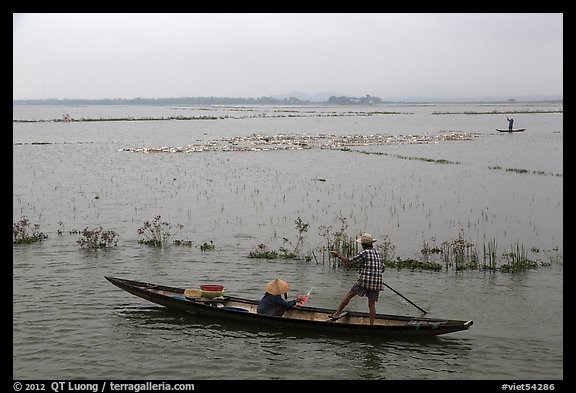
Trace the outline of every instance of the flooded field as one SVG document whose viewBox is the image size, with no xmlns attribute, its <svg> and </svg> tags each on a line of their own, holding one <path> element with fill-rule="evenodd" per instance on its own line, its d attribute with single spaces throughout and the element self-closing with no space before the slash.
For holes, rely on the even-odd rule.
<svg viewBox="0 0 576 393">
<path fill-rule="evenodd" d="M 474 104 L 282 107 L 267 106 L 147 107 L 13 107 L 13 222 L 26 217 L 48 237 L 39 243 L 13 245 L 13 378 L 268 379 L 271 372 L 279 379 L 395 379 L 563 379 L 563 117 L 561 104 L 515 104 Z M 436 317 L 474 320 L 474 326 L 468 331 L 424 342 L 300 336 L 296 333 L 231 328 L 175 314 L 116 289 L 103 278 L 107 275 L 185 287 L 211 282 L 224 284 L 228 293 L 258 299 L 269 280 L 279 276 L 291 283 L 291 295 L 316 288 L 309 305 L 335 308 L 355 279 L 355 272 L 334 265 L 325 252 L 328 241 L 338 231 L 354 236 L 365 230 L 387 245 L 394 258 L 423 260 L 423 251 L 461 238 L 482 256 L 487 244 L 496 249 L 498 267 L 506 263 L 511 253 L 521 248 L 539 267 L 515 273 L 475 268 L 458 270 L 436 257 L 443 270 L 387 269 L 385 281 Z M 140 243 L 138 228 L 158 215 L 171 226 L 172 239 L 182 242 L 157 249 Z M 101 228 L 118 233 L 117 246 L 99 250 L 82 249 L 77 243 L 83 228 Z M 377 304 L 377 312 L 416 315 L 416 309 L 386 289 Z M 256 259 L 247 256 L 261 244 L 270 250 L 297 248 L 302 258 Z M 499 134 L 510 114 L 525 132 Z M 367 311 L 365 298 L 352 300 L 349 308 Z M 298 219 L 308 224 L 307 232 L 299 234 L 294 222 Z M 204 361 L 193 362 L 190 352 Z M 61 121 L 67 113 L 73 121 Z"/>
</svg>

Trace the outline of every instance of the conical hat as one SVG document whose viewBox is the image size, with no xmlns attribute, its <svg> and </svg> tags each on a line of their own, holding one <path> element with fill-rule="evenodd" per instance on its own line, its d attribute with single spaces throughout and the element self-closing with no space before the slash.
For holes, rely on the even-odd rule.
<svg viewBox="0 0 576 393">
<path fill-rule="evenodd" d="M 265 288 L 266 292 L 267 292 L 273 295 L 280 295 L 288 292 L 289 287 L 288 283 L 280 279 L 276 278 L 268 283 Z"/>
</svg>

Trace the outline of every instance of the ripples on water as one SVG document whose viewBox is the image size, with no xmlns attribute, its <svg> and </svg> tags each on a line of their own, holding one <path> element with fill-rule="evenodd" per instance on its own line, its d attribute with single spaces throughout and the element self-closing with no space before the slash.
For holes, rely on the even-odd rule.
<svg viewBox="0 0 576 393">
<path fill-rule="evenodd" d="M 429 312 L 430 316 L 475 320 L 471 330 L 435 338 L 417 340 L 340 337 L 215 323 L 168 311 L 118 289 L 103 278 L 109 275 L 184 287 L 216 282 L 224 284 L 228 293 L 258 299 L 266 282 L 279 276 L 291 283 L 291 295 L 307 292 L 314 285 L 310 305 L 335 308 L 357 273 L 312 262 L 289 260 L 254 260 L 245 257 L 260 242 L 275 248 L 295 239 L 294 219 L 299 216 L 310 223 L 306 247 L 322 244 L 319 225 L 339 226 L 338 217 L 347 217 L 351 232 L 371 229 L 375 236 L 390 235 L 398 257 L 416 256 L 424 241 L 454 240 L 460 228 L 478 244 L 497 237 L 500 253 L 519 240 L 527 247 L 562 248 L 562 177 L 511 173 L 487 168 L 496 165 L 562 174 L 562 114 L 515 115 L 529 129 L 522 135 L 494 135 L 493 127 L 502 125 L 498 116 L 432 116 L 430 108 L 416 108 L 416 114 L 361 117 L 246 118 L 209 121 L 107 122 L 83 123 L 14 123 L 14 143 L 48 142 L 52 145 L 14 145 L 13 215 L 15 223 L 23 214 L 50 236 L 42 243 L 13 246 L 13 378 L 18 379 L 335 379 L 563 379 L 563 275 L 561 263 L 520 274 L 469 272 L 433 272 L 386 271 L 386 282 Z M 125 147 L 175 145 L 252 133 L 310 132 L 415 134 L 455 129 L 483 134 L 472 142 L 377 147 L 372 150 L 398 155 L 459 161 L 459 165 L 442 165 L 398 158 L 332 151 L 207 154 L 137 154 L 117 151 Z M 137 228 L 158 214 L 171 223 L 185 225 L 176 238 L 193 240 L 195 246 L 156 250 L 137 244 Z M 66 232 L 101 225 L 120 234 L 119 246 L 109 250 L 82 250 L 75 242 L 78 237 Z M 120 113 L 161 115 L 170 108 L 88 108 L 42 108 L 40 115 L 15 108 L 15 119 L 25 113 L 31 118 L 83 111 L 93 116 Z M 378 312 L 418 315 L 416 309 L 386 289 L 377 304 Z M 202 253 L 196 245 L 213 239 L 217 250 Z M 367 310 L 365 298 L 352 300 L 350 309 Z M 56 235 L 59 220 L 65 225 L 64 235 Z"/>
</svg>

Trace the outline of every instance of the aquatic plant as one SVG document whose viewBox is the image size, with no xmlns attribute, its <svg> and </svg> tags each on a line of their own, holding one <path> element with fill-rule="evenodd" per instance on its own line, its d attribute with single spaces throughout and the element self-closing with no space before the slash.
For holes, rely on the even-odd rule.
<svg viewBox="0 0 576 393">
<path fill-rule="evenodd" d="M 551 250 L 547 251 L 543 251 L 547 254 L 548 260 L 546 263 L 542 263 L 542 265 L 548 266 L 554 263 L 563 263 L 563 255 L 558 251 L 560 250 L 556 247 Z"/>
<path fill-rule="evenodd" d="M 303 233 L 307 232 L 308 230 L 309 225 L 308 223 L 304 223 L 300 217 L 298 217 L 295 222 L 297 231 L 298 231 L 297 242 L 293 252 L 292 253 L 296 255 L 298 255 L 299 251 L 299 247 L 302 245 L 303 241 Z"/>
<path fill-rule="evenodd" d="M 16 145 L 49 145 L 53 143 L 49 142 L 17 142 L 13 144 Z"/>
<path fill-rule="evenodd" d="M 285 247 L 282 246 L 277 250 L 281 253 L 277 255 L 281 258 L 288 259 L 299 259 L 299 255 L 292 251 L 292 252 L 285 248 Z"/>
<path fill-rule="evenodd" d="M 300 254 L 300 249 L 303 243 L 304 238 L 303 234 L 308 231 L 309 224 L 304 222 L 299 216 L 295 221 L 296 227 L 295 227 L 298 232 L 296 245 L 292 251 L 283 246 L 279 247 L 278 251 L 274 251 L 268 250 L 268 247 L 262 243 L 258 245 L 256 250 L 250 252 L 248 256 L 250 258 L 255 258 L 274 259 L 278 258 L 289 259 L 304 259 L 309 262 L 312 258 L 312 255 L 307 255 L 303 257 Z M 288 238 L 283 238 L 284 243 L 289 243 Z"/>
<path fill-rule="evenodd" d="M 203 116 L 167 116 L 153 117 L 149 116 L 145 117 L 133 117 L 135 116 L 126 117 L 93 118 L 88 118 L 84 117 L 76 119 L 71 119 L 67 120 L 59 118 L 55 119 L 39 119 L 35 120 L 23 119 L 14 119 L 13 123 L 30 123 L 53 122 L 96 122 L 117 121 L 121 121 L 125 122 L 130 121 L 152 121 L 175 120 L 215 120 L 229 117 L 227 116 L 220 116 L 222 117 L 202 115 Z"/>
<path fill-rule="evenodd" d="M 30 221 L 26 216 L 22 216 L 19 222 L 13 224 L 13 244 L 30 243 L 39 242 L 48 237 L 48 236 L 41 232 L 39 230 L 40 225 L 38 224 L 31 225 Z"/>
<path fill-rule="evenodd" d="M 87 226 L 82 232 L 82 238 L 78 239 L 77 242 L 81 248 L 89 248 L 94 249 L 103 248 L 111 246 L 116 246 L 118 241 L 118 237 L 117 233 L 111 230 L 107 231 L 103 230 L 102 226 L 95 229 L 89 229 Z"/>
<path fill-rule="evenodd" d="M 164 247 L 169 244 L 168 242 L 173 235 L 172 230 L 172 226 L 169 222 L 161 221 L 160 222 L 161 216 L 159 215 L 154 218 L 153 222 L 145 221 L 143 226 L 137 229 L 138 234 L 144 236 L 144 239 L 139 239 L 138 243 L 156 247 Z M 178 224 L 176 228 L 182 229 L 184 225 Z"/>
<path fill-rule="evenodd" d="M 506 171 L 510 172 L 523 173 L 527 173 L 530 172 L 526 169 L 518 168 L 506 168 Z"/>
<path fill-rule="evenodd" d="M 272 250 L 268 250 L 267 246 L 265 244 L 261 243 L 256 246 L 256 250 L 250 252 L 248 256 L 248 258 L 257 258 L 270 259 L 274 259 L 278 258 L 278 254 L 277 252 Z"/>
<path fill-rule="evenodd" d="M 204 243 L 200 245 L 200 249 L 202 252 L 210 250 L 214 250 L 215 249 L 215 245 L 214 245 L 212 240 L 210 240 L 209 243 L 205 242 Z"/>
<path fill-rule="evenodd" d="M 439 263 L 418 260 L 409 258 L 410 259 L 402 259 L 398 256 L 395 260 L 391 260 L 385 261 L 385 266 L 388 268 L 394 268 L 398 269 L 407 268 L 413 270 L 427 270 L 438 271 L 442 270 L 442 265 Z"/>
<path fill-rule="evenodd" d="M 478 268 L 478 252 L 474 244 L 464 239 L 463 234 L 463 230 L 460 230 L 458 239 L 451 241 L 446 241 L 442 243 L 442 253 L 446 269 L 452 267 L 457 270 L 462 270 L 468 268 Z"/>
<path fill-rule="evenodd" d="M 58 224 L 60 229 L 57 230 L 57 234 L 60 235 L 62 235 L 64 230 L 64 225 L 62 221 L 59 221 Z"/>
<path fill-rule="evenodd" d="M 480 269 L 505 272 L 515 272 L 538 267 L 538 263 L 528 258 L 523 246 L 518 245 L 509 252 L 502 255 L 506 260 L 505 264 L 498 266 L 497 244 L 496 239 L 490 240 L 482 246 L 482 261 L 478 248 L 470 241 L 464 238 L 464 230 L 460 228 L 457 239 L 443 242 L 440 247 L 435 245 L 436 241 L 433 237 L 431 246 L 426 240 L 420 250 L 421 258 L 407 258 L 395 257 L 395 247 L 387 234 L 380 236 L 380 240 L 375 246 L 383 256 L 385 266 L 389 268 L 417 270 L 440 271 L 443 266 L 446 271 L 451 270 Z M 340 225 L 339 231 L 332 232 L 332 226 L 319 225 L 320 235 L 325 241 L 318 247 L 322 254 L 322 263 L 325 264 L 324 252 L 328 252 L 328 264 L 332 261 L 334 267 L 339 266 L 346 269 L 356 269 L 356 266 L 341 264 L 339 259 L 331 257 L 329 251 L 336 250 L 342 255 L 350 257 L 359 252 L 359 244 L 354 240 L 358 237 L 349 234 L 348 219 L 342 216 L 338 218 Z M 304 259 L 309 262 L 313 258 L 319 263 L 313 251 L 308 255 L 301 257 L 300 250 L 304 240 L 304 235 L 310 226 L 299 217 L 295 221 L 295 227 L 298 232 L 296 245 L 292 251 L 284 245 L 290 242 L 287 237 L 282 237 L 284 244 L 276 250 L 271 250 L 265 243 L 260 243 L 249 253 L 248 258 L 276 259 Z M 547 266 L 554 262 L 562 261 L 562 257 L 556 249 L 554 254 L 550 254 L 548 263 L 541 262 L 540 266 Z M 210 240 L 210 244 L 206 242 L 200 246 L 201 250 L 213 249 L 213 244 Z M 539 248 L 533 247 L 529 250 L 533 253 L 539 253 Z"/>
<path fill-rule="evenodd" d="M 374 155 L 381 155 L 388 156 L 400 159 L 413 160 L 418 160 L 430 163 L 445 164 L 461 164 L 461 162 L 446 160 L 448 159 L 434 159 L 422 157 L 407 156 L 403 155 L 383 152 L 363 151 L 362 150 L 338 149 L 340 151 L 345 151 L 357 153 L 361 154 Z"/>
<path fill-rule="evenodd" d="M 191 247 L 192 245 L 192 241 L 190 240 L 183 240 L 175 239 L 173 242 L 173 244 L 180 246 L 186 246 Z"/>
<path fill-rule="evenodd" d="M 500 166 L 490 166 L 487 168 L 495 170 L 504 170 L 507 172 L 512 172 L 522 174 L 529 174 L 545 176 L 550 176 L 563 177 L 563 174 L 543 171 L 531 170 L 520 168 L 504 168 Z"/>
<path fill-rule="evenodd" d="M 334 233 L 333 246 L 332 250 L 336 250 L 341 255 L 349 257 L 356 254 L 358 251 L 358 243 L 355 242 L 356 236 L 351 236 L 347 234 L 347 227 L 348 229 L 347 219 L 343 217 L 340 217 L 339 220 L 341 224 L 340 230 Z"/>
<path fill-rule="evenodd" d="M 452 115 L 456 114 L 475 115 L 481 115 L 486 114 L 490 115 L 499 114 L 524 114 L 547 113 L 563 113 L 563 110 L 509 110 L 505 111 L 495 110 L 490 111 L 464 111 L 460 112 L 452 111 L 433 111 L 432 114 L 435 115 Z"/>
<path fill-rule="evenodd" d="M 441 254 L 443 250 L 435 246 L 434 247 L 430 247 L 426 241 L 424 241 L 423 247 L 420 251 L 424 262 L 429 262 L 429 259 L 430 255 L 437 254 Z"/>
<path fill-rule="evenodd" d="M 244 135 L 223 138 L 219 140 L 212 140 L 199 144 L 189 144 L 185 146 L 174 146 L 122 148 L 118 151 L 150 153 L 164 152 L 169 153 L 188 153 L 213 151 L 226 152 L 241 152 L 303 150 L 316 148 L 325 149 L 334 149 L 351 152 L 350 146 L 367 146 L 434 143 L 440 141 L 466 141 L 471 140 L 479 134 L 465 132 L 448 132 L 435 135 L 399 135 L 395 136 L 387 135 L 366 135 L 308 134 L 281 134 L 273 135 L 253 134 L 248 136 Z M 355 153 L 384 155 L 390 155 L 397 158 L 422 160 L 428 162 L 444 164 L 461 164 L 443 159 L 434 159 L 404 156 L 378 152 L 369 152 L 354 150 Z"/>
<path fill-rule="evenodd" d="M 383 235 L 381 241 L 377 243 L 376 247 L 377 249 L 382 255 L 385 262 L 390 261 L 393 259 L 395 252 L 395 246 L 391 243 L 389 235 Z"/>
<path fill-rule="evenodd" d="M 483 245 L 483 264 L 482 266 L 484 269 L 493 270 L 493 271 L 497 269 L 497 255 L 496 251 L 497 247 L 496 239 L 491 239 L 488 243 Z"/>
<path fill-rule="evenodd" d="M 500 271 L 505 272 L 514 272 L 521 271 L 529 269 L 534 269 L 538 267 L 538 263 L 535 261 L 528 258 L 527 252 L 522 245 L 517 242 L 515 246 L 511 246 L 511 252 L 503 254 L 507 262 L 500 267 Z"/>
</svg>

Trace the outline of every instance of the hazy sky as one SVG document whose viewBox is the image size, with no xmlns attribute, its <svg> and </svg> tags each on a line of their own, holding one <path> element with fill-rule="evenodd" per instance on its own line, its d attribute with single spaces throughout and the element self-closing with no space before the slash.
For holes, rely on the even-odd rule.
<svg viewBox="0 0 576 393">
<path fill-rule="evenodd" d="M 262 97 L 298 91 L 312 95 L 323 91 L 349 96 L 375 95 L 382 98 L 499 96 L 516 97 L 527 95 L 563 95 L 563 13 L 448 14 L 352 13 L 231 13 L 153 14 L 46 13 L 46 14 L 13 14 L 13 99 L 42 98 L 79 98 L 192 97 L 205 96 L 228 97 Z"/>
</svg>

